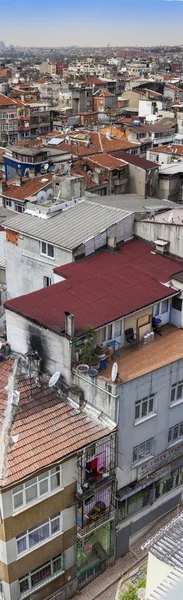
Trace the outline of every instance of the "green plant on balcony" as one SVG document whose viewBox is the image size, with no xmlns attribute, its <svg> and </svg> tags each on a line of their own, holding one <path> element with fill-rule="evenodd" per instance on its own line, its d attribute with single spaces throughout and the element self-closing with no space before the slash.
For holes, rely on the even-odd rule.
<svg viewBox="0 0 183 600">
<path fill-rule="evenodd" d="M 80 355 L 80 364 L 86 364 L 90 366 L 94 366 L 94 365 L 98 364 L 99 360 L 98 356 L 97 356 L 95 351 L 96 339 L 96 331 L 92 326 L 88 325 L 87 324 L 86 331 L 86 335 L 84 341 L 84 347 Z"/>
</svg>

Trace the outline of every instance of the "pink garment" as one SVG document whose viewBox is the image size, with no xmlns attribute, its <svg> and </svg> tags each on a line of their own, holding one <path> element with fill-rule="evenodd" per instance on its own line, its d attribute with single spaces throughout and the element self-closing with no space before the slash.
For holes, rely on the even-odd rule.
<svg viewBox="0 0 183 600">
<path fill-rule="evenodd" d="M 104 468 L 104 460 L 105 456 L 104 452 L 98 456 L 97 459 L 97 471 L 99 471 L 103 466 Z"/>
</svg>

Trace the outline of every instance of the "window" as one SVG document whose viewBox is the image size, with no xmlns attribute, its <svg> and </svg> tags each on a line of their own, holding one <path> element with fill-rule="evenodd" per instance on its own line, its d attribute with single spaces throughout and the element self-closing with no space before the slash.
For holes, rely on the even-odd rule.
<svg viewBox="0 0 183 600">
<path fill-rule="evenodd" d="M 35 591 L 39 589 L 57 577 L 64 572 L 64 553 L 52 559 L 43 565 L 38 569 L 31 572 L 25 576 L 19 579 L 20 594 L 20 598 L 29 597 L 31 590 Z"/>
<path fill-rule="evenodd" d="M 15 204 L 15 211 L 20 213 L 24 212 L 24 206 L 23 206 L 19 204 Z"/>
<path fill-rule="evenodd" d="M 45 242 L 41 242 L 41 253 L 51 258 L 54 258 L 54 246 Z"/>
<path fill-rule="evenodd" d="M 153 413 L 154 411 L 154 394 L 151 395 L 135 402 L 135 421 L 138 421 L 136 420 L 144 418 L 147 416 Z"/>
<path fill-rule="evenodd" d="M 119 320 L 115 322 L 115 330 L 114 337 L 116 338 L 121 336 L 122 326 L 122 322 L 123 321 Z"/>
<path fill-rule="evenodd" d="M 55 535 L 61 531 L 61 517 L 60 513 L 58 513 L 52 517 L 48 519 L 44 522 L 34 527 L 33 527 L 21 534 L 16 537 L 17 545 L 17 551 L 18 555 L 24 552 L 29 550 L 45 541 L 47 539 Z"/>
<path fill-rule="evenodd" d="M 170 402 L 172 403 L 181 400 L 183 400 L 183 380 L 172 385 L 171 393 L 171 397 Z"/>
<path fill-rule="evenodd" d="M 182 300 L 176 296 L 174 298 L 173 296 L 172 303 L 172 308 L 176 310 L 181 311 L 182 305 Z"/>
<path fill-rule="evenodd" d="M 51 278 L 46 276 L 44 276 L 43 279 L 43 286 L 46 287 L 47 287 L 51 285 Z"/>
<path fill-rule="evenodd" d="M 163 300 L 161 304 L 161 313 L 163 314 L 167 312 L 168 312 L 168 300 L 166 299 L 167 300 Z"/>
<path fill-rule="evenodd" d="M 12 201 L 8 199 L 7 201 L 6 199 L 6 207 L 7 207 L 11 208 L 12 206 Z"/>
<path fill-rule="evenodd" d="M 143 443 L 138 445 L 139 446 L 134 447 L 133 452 L 133 463 L 146 459 L 146 457 L 151 456 L 153 452 L 154 442 L 154 438 L 152 438 Z"/>
<path fill-rule="evenodd" d="M 154 309 L 154 316 L 157 317 L 160 313 L 160 303 L 156 303 L 158 304 L 155 304 Z"/>
<path fill-rule="evenodd" d="M 41 497 L 54 491 L 61 487 L 61 476 L 60 465 L 58 465 L 50 470 L 30 480 L 24 484 L 15 487 L 12 492 L 13 498 L 13 510 L 15 511 L 20 508 L 25 506 L 30 503 L 35 501 Z"/>
<path fill-rule="evenodd" d="M 168 444 L 174 443 L 175 442 L 179 439 L 183 437 L 183 422 L 180 422 L 180 423 L 173 426 L 174 427 L 169 428 L 168 437 Z"/>
</svg>

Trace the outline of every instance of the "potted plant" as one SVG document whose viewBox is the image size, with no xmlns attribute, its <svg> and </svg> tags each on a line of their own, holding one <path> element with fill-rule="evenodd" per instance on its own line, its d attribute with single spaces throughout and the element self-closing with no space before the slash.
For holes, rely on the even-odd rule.
<svg viewBox="0 0 183 600">
<path fill-rule="evenodd" d="M 92 327 L 89 325 L 86 327 L 87 333 L 85 340 L 85 345 L 80 355 L 80 361 L 79 359 L 80 364 L 86 364 L 90 366 L 96 366 L 96 368 L 100 366 L 99 355 L 98 357 L 95 351 L 96 337 L 96 330 Z"/>
</svg>

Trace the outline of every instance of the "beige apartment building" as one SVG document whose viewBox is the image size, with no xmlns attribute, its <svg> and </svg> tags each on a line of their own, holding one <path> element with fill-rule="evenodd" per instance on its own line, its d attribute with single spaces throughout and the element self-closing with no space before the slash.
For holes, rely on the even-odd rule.
<svg viewBox="0 0 183 600">
<path fill-rule="evenodd" d="M 110 439 L 110 427 L 84 409 L 76 410 L 73 401 L 67 401 L 61 384 L 51 388 L 48 378 L 40 374 L 38 355 L 33 352 L 22 358 L 14 356 L 0 363 L 0 445 L 1 449 L 0 464 L 0 598 L 4 600 L 22 600 L 27 597 L 42 600 L 49 597 L 66 600 L 74 595 L 78 587 L 78 580 L 76 568 L 76 540 L 77 536 L 76 507 L 76 491 L 78 475 L 77 461 L 80 448 L 85 452 L 88 445 L 94 450 L 95 443 L 99 443 L 100 438 Z M 88 524 L 92 530 L 97 527 L 96 520 L 88 520 Z M 109 521 L 109 510 L 106 509 L 104 521 Z M 80 523 L 79 530 L 85 525 Z"/>
</svg>

